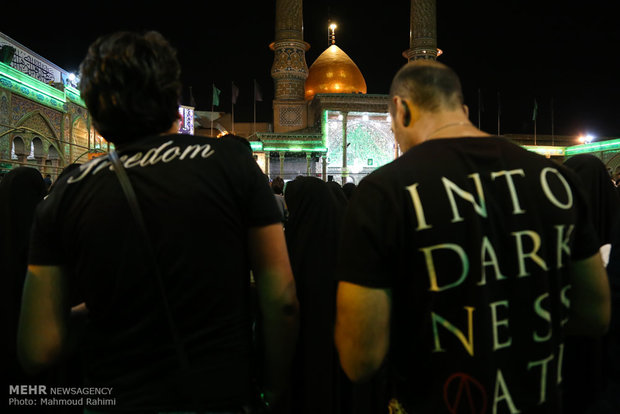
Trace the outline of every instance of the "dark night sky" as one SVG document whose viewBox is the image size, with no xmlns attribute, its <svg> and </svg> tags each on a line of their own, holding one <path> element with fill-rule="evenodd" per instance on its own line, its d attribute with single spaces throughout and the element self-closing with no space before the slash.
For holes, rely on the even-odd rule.
<svg viewBox="0 0 620 414">
<path fill-rule="evenodd" d="M 620 28 L 611 9 L 613 2 L 597 0 L 574 4 L 556 1 L 459 1 L 437 0 L 438 45 L 445 53 L 439 60 L 453 67 L 461 76 L 466 100 L 474 123 L 478 121 L 478 89 L 482 98 L 482 129 L 497 132 L 497 93 L 501 95 L 501 133 L 533 133 L 532 111 L 535 98 L 538 102 L 537 133 L 551 133 L 551 103 L 553 99 L 555 133 L 563 135 L 590 133 L 595 136 L 620 137 L 620 66 L 617 55 L 620 48 Z M 273 96 L 273 83 L 270 73 L 274 53 L 267 47 L 274 38 L 275 1 L 229 2 L 184 1 L 163 3 L 148 1 L 110 0 L 70 3 L 65 9 L 47 2 L 36 8 L 32 2 L 12 6 L 13 10 L 1 20 L 0 31 L 66 70 L 76 72 L 89 44 L 100 34 L 120 29 L 156 29 L 168 38 L 177 49 L 183 69 L 184 99 L 188 100 L 188 86 L 192 85 L 198 109 L 210 110 L 210 88 L 213 81 L 222 92 L 220 111 L 230 111 L 230 84 L 233 80 L 240 89 L 239 101 L 235 108 L 235 120 L 251 121 L 253 116 L 251 83 L 255 78 L 261 87 L 265 100 L 257 104 L 258 121 L 271 121 L 271 100 Z M 401 53 L 409 47 L 409 0 L 396 0 L 372 3 L 355 1 L 305 0 L 304 5 L 304 38 L 312 47 L 305 55 L 309 66 L 327 46 L 327 22 L 329 17 L 339 25 L 336 35 L 337 44 L 355 61 L 365 78 L 369 93 L 387 94 L 393 74 L 406 62 Z"/>
</svg>

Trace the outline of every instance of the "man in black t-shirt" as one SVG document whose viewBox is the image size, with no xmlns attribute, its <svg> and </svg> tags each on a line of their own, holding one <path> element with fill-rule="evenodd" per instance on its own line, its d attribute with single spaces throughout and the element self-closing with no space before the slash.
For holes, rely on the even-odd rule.
<svg viewBox="0 0 620 414">
<path fill-rule="evenodd" d="M 602 334 L 608 327 L 610 311 L 609 287 L 585 200 L 571 172 L 500 137 L 485 134 L 469 122 L 458 77 L 451 69 L 435 61 L 416 61 L 403 66 L 392 82 L 390 108 L 394 133 L 404 155 L 363 179 L 352 197 L 343 228 L 335 337 L 343 368 L 353 381 L 367 380 L 386 362 L 392 412 L 423 413 L 520 413 L 560 411 L 561 367 L 564 335 L 569 333 Z"/>
<path fill-rule="evenodd" d="M 32 372 L 50 365 L 66 350 L 69 309 L 78 300 L 89 316 L 79 351 L 84 355 L 85 385 L 92 390 L 106 390 L 105 399 L 83 399 L 87 408 L 99 411 L 150 412 L 191 411 L 240 412 L 257 391 L 253 380 L 260 365 L 262 394 L 277 410 L 285 392 L 297 331 L 297 299 L 278 210 L 268 183 L 249 151 L 238 142 L 177 134 L 180 68 L 173 49 L 158 32 L 142 34 L 121 32 L 99 38 L 91 47 L 81 67 L 80 89 L 98 132 L 114 144 L 136 194 L 155 258 L 147 254 L 146 244 L 107 156 L 94 159 L 61 179 L 47 199 L 39 205 L 33 226 L 28 273 L 25 285 L 18 344 L 22 364 Z M 263 361 L 253 361 L 250 269 L 254 272 L 260 315 Z M 154 266 L 160 270 L 164 296 L 160 292 Z M 176 348 L 170 326 L 174 326 L 181 345 Z"/>
</svg>

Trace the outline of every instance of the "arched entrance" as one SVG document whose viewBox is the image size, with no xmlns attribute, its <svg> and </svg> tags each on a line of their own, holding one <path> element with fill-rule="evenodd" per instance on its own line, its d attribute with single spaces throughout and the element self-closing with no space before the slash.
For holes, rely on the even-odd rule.
<svg viewBox="0 0 620 414">
<path fill-rule="evenodd" d="M 24 141 L 20 136 L 17 136 L 12 139 L 11 148 L 11 160 L 17 160 L 18 163 L 25 163 L 29 152 L 26 151 L 26 147 Z"/>
</svg>

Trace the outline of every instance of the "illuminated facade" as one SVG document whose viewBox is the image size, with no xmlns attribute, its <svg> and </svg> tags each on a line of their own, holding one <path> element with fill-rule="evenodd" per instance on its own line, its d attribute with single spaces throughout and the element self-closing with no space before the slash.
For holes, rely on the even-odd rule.
<svg viewBox="0 0 620 414">
<path fill-rule="evenodd" d="M 75 162 L 86 162 L 94 149 L 107 150 L 107 143 L 95 134 L 91 124 L 90 117 L 75 85 L 73 76 L 25 47 L 4 34 L 0 33 L 0 45 L 4 62 L 0 62 L 0 173 L 21 165 L 35 167 L 43 174 L 50 174 L 54 179 L 66 165 Z"/>
<path fill-rule="evenodd" d="M 361 112 L 346 112 L 325 110 L 324 137 L 328 150 L 326 163 L 328 175 L 342 176 L 343 170 L 348 174 L 345 176 L 356 182 L 375 169 L 392 161 L 397 155 L 389 117 L 383 113 Z"/>
<path fill-rule="evenodd" d="M 393 160 L 397 154 L 388 116 L 388 95 L 368 95 L 364 77 L 352 59 L 335 44 L 335 27 L 331 27 L 331 44 L 316 60 L 308 71 L 305 61 L 305 52 L 309 46 L 303 40 L 302 0 L 276 0 L 275 42 L 271 46 L 275 56 L 272 71 L 275 88 L 273 132 L 258 132 L 255 136 L 261 143 L 255 147 L 261 155 L 259 163 L 265 172 L 272 177 L 278 175 L 288 180 L 300 175 L 313 175 L 343 183 L 347 181 L 357 182 L 364 176 L 378 167 Z"/>
<path fill-rule="evenodd" d="M 343 183 L 347 181 L 358 183 L 361 178 L 400 155 L 391 131 L 388 109 L 389 95 L 368 94 L 364 77 L 352 59 L 335 42 L 334 28 L 331 33 L 331 43 L 308 69 L 305 58 L 309 46 L 303 39 L 302 0 L 276 0 L 275 40 L 270 46 L 275 54 L 271 72 L 274 82 L 273 125 L 237 124 L 237 134 L 249 136 L 258 164 L 271 177 L 279 175 L 288 180 L 300 175 L 313 175 Z M 70 74 L 0 32 L 0 47 L 7 46 L 14 50 L 8 60 L 3 52 L 0 56 L 8 62 L 0 63 L 0 172 L 19 165 L 29 165 L 55 177 L 68 163 L 81 162 L 110 149 L 110 145 L 95 132 L 88 113 Z M 402 53 L 406 59 L 435 59 L 441 52 L 437 49 L 434 0 L 416 0 L 411 3 L 410 49 Z M 568 137 L 563 141 L 550 139 L 552 146 L 527 145 L 537 140 L 530 137 L 507 136 L 529 149 L 559 160 L 583 152 L 596 154 L 610 169 L 620 165 L 620 139 L 573 146 Z M 200 112 L 191 107 L 180 106 L 183 121 L 180 132 L 200 134 Z M 546 140 L 539 135 L 538 142 L 542 143 Z"/>
<path fill-rule="evenodd" d="M 64 167 L 72 163 L 83 163 L 110 150 L 111 145 L 106 140 L 96 133 L 85 105 L 76 86 L 77 80 L 74 75 L 53 64 L 4 34 L 0 32 L 0 55 L 5 61 L 0 61 L 0 174 L 18 166 L 27 166 L 36 168 L 43 174 L 50 174 L 54 180 Z M 194 134 L 194 107 L 180 106 L 179 111 L 182 118 L 180 133 Z"/>
<path fill-rule="evenodd" d="M 290 180 L 297 175 L 315 175 L 345 183 L 349 181 L 357 182 L 367 174 L 398 157 L 398 149 L 392 133 L 388 111 L 388 95 L 367 95 L 367 85 L 361 72 L 352 59 L 335 44 L 335 24 L 330 25 L 329 46 L 314 62 L 309 70 L 305 70 L 305 52 L 307 44 L 303 40 L 302 0 L 276 0 L 275 40 L 271 46 L 275 53 L 272 75 L 275 85 L 274 116 L 274 133 L 256 133 L 257 138 L 262 141 L 264 157 L 263 169 L 271 176 L 278 175 Z M 407 59 L 435 59 L 439 52 L 436 46 L 436 25 L 435 0 L 419 0 L 411 2 L 410 31 L 410 49 L 402 54 Z M 282 104 L 299 105 L 302 91 L 306 101 L 306 108 L 295 113 L 307 115 L 307 119 L 299 121 L 299 129 L 292 128 L 288 118 L 282 118 Z M 299 88 L 301 79 L 305 79 L 304 91 Z M 279 50 L 272 45 L 281 45 Z M 289 50 L 283 54 L 284 46 Z"/>
<path fill-rule="evenodd" d="M 391 128 L 388 110 L 388 95 L 344 93 L 316 94 L 308 103 L 309 124 L 313 126 L 297 131 L 282 133 L 273 132 L 255 134 L 261 145 L 255 143 L 255 149 L 265 153 L 263 170 L 271 176 L 280 176 L 287 180 L 292 179 L 299 175 L 313 175 L 343 183 L 347 181 L 358 183 L 361 178 L 381 166 L 393 160 L 398 154 Z"/>
<path fill-rule="evenodd" d="M 275 86 L 274 115 L 274 132 L 254 134 L 258 141 L 252 143 L 255 152 L 260 154 L 257 160 L 265 172 L 272 177 L 278 175 L 288 180 L 298 175 L 313 175 L 342 182 L 351 181 L 356 183 L 367 174 L 399 156 L 391 128 L 388 110 L 388 95 L 368 95 L 364 78 L 353 60 L 335 44 L 335 27 L 330 26 L 330 45 L 307 70 L 305 64 L 305 51 L 308 45 L 303 41 L 302 0 L 276 0 L 276 44 L 280 44 L 280 49 L 274 49 L 275 55 L 272 71 Z M 411 4 L 409 49 L 402 53 L 407 60 L 436 59 L 442 52 L 437 48 L 435 0 L 412 0 Z M 620 139 L 574 146 L 574 137 L 550 137 L 551 146 L 529 145 L 532 137 L 507 136 L 528 149 L 559 161 L 578 153 L 586 152 L 596 154 L 610 169 L 620 165 Z M 302 94 L 306 100 L 304 109 L 294 109 L 301 105 Z M 291 106 L 284 113 L 282 104 Z M 299 88 L 305 78 L 304 92 Z M 545 141 L 544 137 L 539 137 L 539 143 Z"/>
<path fill-rule="evenodd" d="M 179 128 L 179 134 L 187 134 L 194 135 L 194 107 L 180 105 L 179 108 L 180 121 Z"/>
</svg>

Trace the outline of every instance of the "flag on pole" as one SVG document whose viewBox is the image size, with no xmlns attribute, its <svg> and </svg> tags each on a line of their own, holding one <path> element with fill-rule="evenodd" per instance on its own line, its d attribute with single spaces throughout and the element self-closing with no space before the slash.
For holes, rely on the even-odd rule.
<svg viewBox="0 0 620 414">
<path fill-rule="evenodd" d="M 189 88 L 190 102 L 190 106 L 194 107 L 195 108 L 196 106 L 196 102 L 193 93 L 193 88 L 191 85 Z"/>
<path fill-rule="evenodd" d="M 500 135 L 500 129 L 501 111 L 501 106 L 500 91 L 497 91 L 497 135 Z"/>
<path fill-rule="evenodd" d="M 533 111 L 532 120 L 535 121 L 537 117 L 538 107 L 537 101 L 538 100 L 534 99 L 534 104 Z"/>
<path fill-rule="evenodd" d="M 231 82 L 231 86 L 232 88 L 231 90 L 232 104 L 236 104 L 239 93 L 239 89 L 238 88 L 234 83 L 235 82 Z"/>
<path fill-rule="evenodd" d="M 213 83 L 213 87 L 212 104 L 214 106 L 219 106 L 219 96 L 221 92 Z"/>
<path fill-rule="evenodd" d="M 498 116 L 501 115 L 501 104 L 500 93 L 498 90 L 497 95 L 497 112 Z"/>
<path fill-rule="evenodd" d="M 263 101 L 263 99 L 261 91 L 259 86 L 256 80 L 254 78 L 254 100 L 257 101 Z"/>
<path fill-rule="evenodd" d="M 481 128 L 481 112 L 484 112 L 484 108 L 482 98 L 481 90 L 482 89 L 478 88 L 478 128 Z"/>
</svg>

